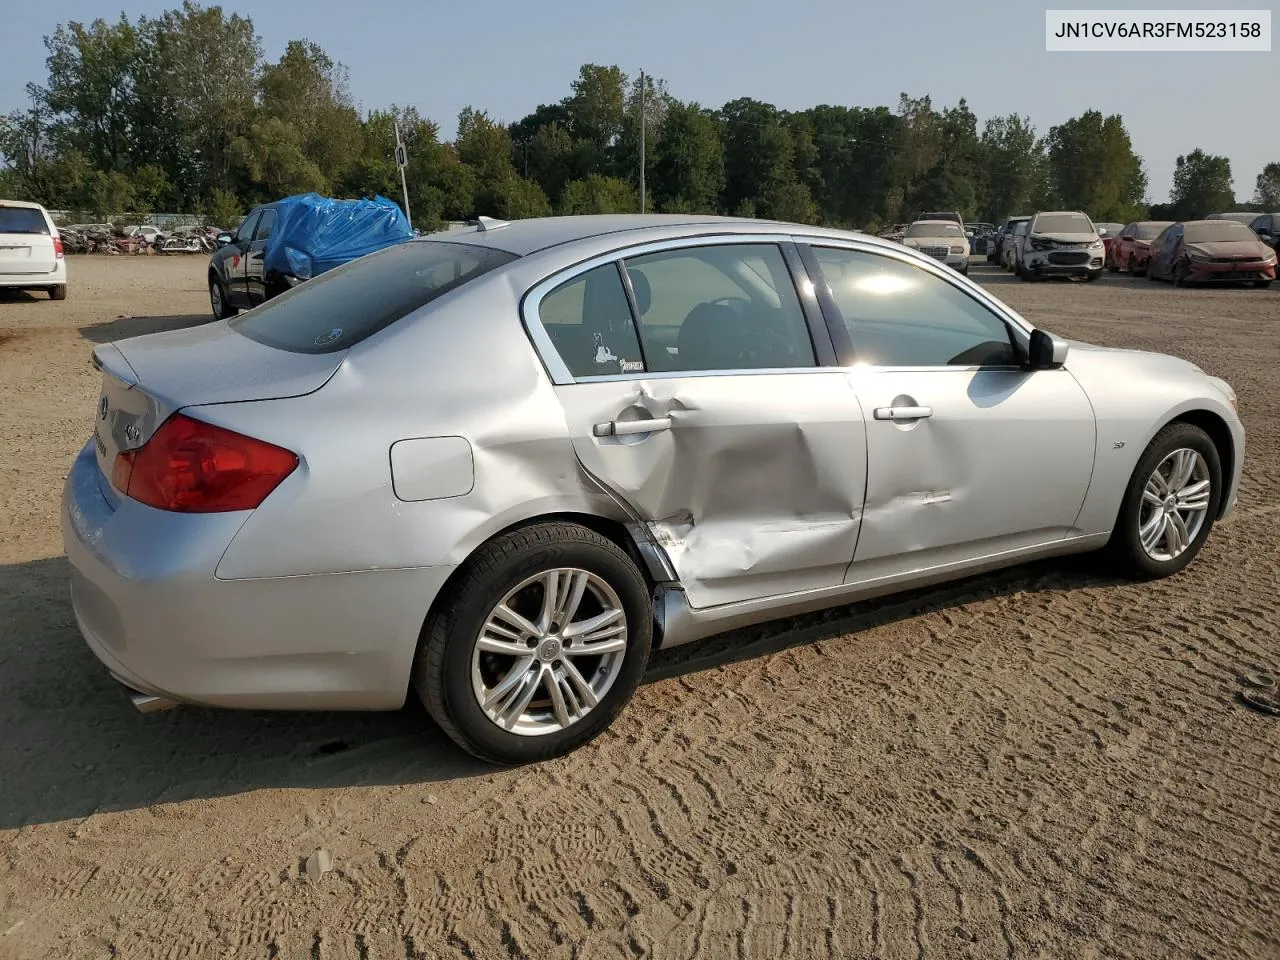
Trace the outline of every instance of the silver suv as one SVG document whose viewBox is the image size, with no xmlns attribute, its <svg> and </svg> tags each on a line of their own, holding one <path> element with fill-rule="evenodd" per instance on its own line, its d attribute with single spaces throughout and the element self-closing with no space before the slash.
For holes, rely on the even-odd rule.
<svg viewBox="0 0 1280 960">
<path fill-rule="evenodd" d="M 1014 266 L 1017 274 L 1022 280 L 1038 280 L 1050 276 L 1084 277 L 1087 281 L 1095 281 L 1101 277 L 1105 262 L 1105 245 L 1091 219 L 1081 211 L 1049 211 L 1038 213 L 1032 217 L 1021 240 Z"/>
</svg>

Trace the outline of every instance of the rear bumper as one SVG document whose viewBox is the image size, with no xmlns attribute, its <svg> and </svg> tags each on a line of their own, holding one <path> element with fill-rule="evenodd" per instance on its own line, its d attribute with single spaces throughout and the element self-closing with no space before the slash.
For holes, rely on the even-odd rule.
<svg viewBox="0 0 1280 960">
<path fill-rule="evenodd" d="M 396 709 L 404 703 L 419 632 L 428 608 L 453 568 L 441 567 L 382 570 L 343 574 L 220 580 L 214 574 L 217 563 L 248 514 L 172 514 L 125 499 L 114 511 L 102 493 L 92 443 L 77 456 L 66 482 L 61 516 L 64 547 L 72 568 L 71 593 L 76 622 L 90 649 L 117 679 L 135 691 L 168 701 L 223 707 L 262 709 Z"/>
<path fill-rule="evenodd" d="M 13 288 L 35 288 L 59 285 L 67 283 L 67 271 L 65 259 L 59 259 L 54 270 L 50 272 L 30 273 L 7 273 L 4 264 L 0 262 L 0 287 Z"/>
</svg>

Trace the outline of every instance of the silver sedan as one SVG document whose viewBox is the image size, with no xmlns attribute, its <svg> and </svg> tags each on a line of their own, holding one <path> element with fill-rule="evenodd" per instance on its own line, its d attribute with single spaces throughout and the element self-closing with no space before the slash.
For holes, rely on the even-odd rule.
<svg viewBox="0 0 1280 960">
<path fill-rule="evenodd" d="M 66 479 L 62 517 L 76 619 L 89 646 L 145 711 L 187 703 L 233 708 L 399 709 L 412 689 L 460 746 L 493 762 L 528 762 L 567 752 L 599 734 L 634 694 L 652 647 L 669 647 L 743 625 L 942 581 L 1043 556 L 1099 550 L 1134 578 L 1168 577 L 1188 564 L 1235 501 L 1245 446 L 1233 391 L 1225 382 L 1176 357 L 1067 342 L 1033 325 L 957 272 L 898 244 L 839 230 L 728 218 L 636 216 L 482 221 L 473 229 L 409 241 L 342 266 L 234 319 L 97 347 L 102 383 L 93 432 Z"/>
</svg>

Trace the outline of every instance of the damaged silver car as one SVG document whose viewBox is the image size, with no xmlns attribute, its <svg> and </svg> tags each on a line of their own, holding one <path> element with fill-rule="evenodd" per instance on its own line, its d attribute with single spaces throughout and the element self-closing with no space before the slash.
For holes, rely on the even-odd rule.
<svg viewBox="0 0 1280 960">
<path fill-rule="evenodd" d="M 534 219 L 415 239 L 343 265 L 232 320 L 98 346 L 103 385 L 92 434 L 67 477 L 62 515 L 75 615 L 87 643 L 145 711 L 185 703 L 231 708 L 398 709 L 412 689 L 460 746 L 493 762 L 527 762 L 569 752 L 606 728 L 636 690 L 652 648 L 685 643 L 720 631 L 1042 557 L 1104 548 L 1133 577 L 1164 577 L 1186 566 L 1236 499 L 1245 441 L 1230 386 L 1177 357 L 1070 343 L 1038 329 L 957 272 L 900 244 L 825 228 L 716 217 L 626 216 Z"/>
</svg>

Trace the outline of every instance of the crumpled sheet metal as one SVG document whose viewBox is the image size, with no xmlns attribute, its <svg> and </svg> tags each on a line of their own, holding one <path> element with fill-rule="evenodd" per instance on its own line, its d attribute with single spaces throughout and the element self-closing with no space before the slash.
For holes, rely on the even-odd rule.
<svg viewBox="0 0 1280 960">
<path fill-rule="evenodd" d="M 618 384 L 578 384 L 561 388 L 577 449 L 587 469 L 635 507 L 647 520 L 652 539 L 666 551 L 693 607 L 700 608 L 773 593 L 841 584 L 857 543 L 866 473 L 865 423 L 847 380 L 836 371 L 770 376 L 767 382 L 749 377 L 698 377 L 644 381 L 628 385 L 631 394 L 619 403 Z M 635 437 L 592 437 L 593 423 L 643 416 L 671 417 L 672 429 Z"/>
</svg>

